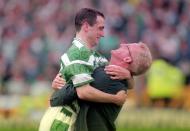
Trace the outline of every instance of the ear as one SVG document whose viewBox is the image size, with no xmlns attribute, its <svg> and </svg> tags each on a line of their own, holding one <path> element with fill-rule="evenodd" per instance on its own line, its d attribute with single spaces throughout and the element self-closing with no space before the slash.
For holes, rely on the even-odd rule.
<svg viewBox="0 0 190 131">
<path fill-rule="evenodd" d="M 89 24 L 86 22 L 84 22 L 83 25 L 84 31 L 87 32 Z"/>
<path fill-rule="evenodd" d="M 123 61 L 127 63 L 131 63 L 132 61 L 131 57 L 126 57 L 122 59 L 124 60 Z"/>
</svg>

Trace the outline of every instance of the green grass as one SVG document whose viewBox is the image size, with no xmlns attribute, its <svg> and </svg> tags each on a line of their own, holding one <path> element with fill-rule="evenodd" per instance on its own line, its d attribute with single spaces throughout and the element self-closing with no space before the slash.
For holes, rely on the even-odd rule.
<svg viewBox="0 0 190 131">
<path fill-rule="evenodd" d="M 181 110 L 169 109 L 155 109 L 143 108 L 139 109 L 135 108 L 125 108 L 127 109 L 123 109 L 117 120 L 116 125 L 117 123 L 117 131 L 190 131 L 190 124 L 189 120 L 190 116 L 190 112 Z M 30 117 L 21 118 L 21 115 L 19 118 L 15 118 L 15 119 L 11 118 L 7 119 L 0 118 L 0 131 L 38 131 L 39 120 L 34 121 L 30 119 L 27 119 Z"/>
<path fill-rule="evenodd" d="M 1 125 L 0 123 L 0 131 L 38 131 L 38 122 L 36 122 L 29 120 L 26 118 L 25 119 L 21 118 L 13 119 L 14 118 L 4 119 L 1 118 L 0 121 Z"/>
<path fill-rule="evenodd" d="M 3 128 L 0 128 L 0 131 L 39 131 L 35 128 L 33 127 L 26 127 L 28 128 L 23 127 L 19 127 L 15 128 L 11 127 L 7 127 Z"/>
<path fill-rule="evenodd" d="M 136 127 L 132 127 L 130 128 L 118 128 L 117 131 L 189 131 L 190 129 L 186 128 L 181 129 L 183 128 L 153 128 L 155 127 L 151 128 L 139 127 L 134 128 Z M 14 131 L 12 130 L 17 131 L 38 131 L 37 127 L 35 126 L 30 126 L 32 125 L 28 126 L 23 124 L 24 125 L 10 126 L 5 127 L 0 127 L 0 131 Z"/>
<path fill-rule="evenodd" d="M 131 128 L 148 128 L 146 129 L 151 128 L 159 129 L 164 131 L 167 129 L 168 131 L 182 130 L 186 130 L 190 131 L 190 124 L 189 120 L 190 116 L 190 112 L 188 111 L 173 109 L 167 109 L 149 108 L 140 108 L 142 109 L 132 108 L 131 109 L 125 108 L 127 109 L 123 109 L 117 120 L 117 124 L 119 128 L 120 127 L 126 128 L 124 127 Z"/>
<path fill-rule="evenodd" d="M 189 131 L 190 129 L 187 129 L 183 128 L 185 129 L 177 128 L 145 128 L 141 127 L 143 128 L 137 127 L 139 128 L 132 127 L 134 128 L 118 128 L 117 131 Z M 17 131 L 38 131 L 38 130 L 34 125 L 33 127 L 31 126 L 27 127 L 23 125 L 22 126 L 12 127 L 8 127 L 0 128 L 0 131 L 14 131 L 12 130 Z"/>
<path fill-rule="evenodd" d="M 135 128 L 136 127 L 132 128 L 118 128 L 118 130 L 116 131 L 189 131 L 190 129 L 187 129 L 183 128 L 185 129 L 177 128 L 142 128 L 144 127 L 140 128 L 141 127 Z"/>
</svg>

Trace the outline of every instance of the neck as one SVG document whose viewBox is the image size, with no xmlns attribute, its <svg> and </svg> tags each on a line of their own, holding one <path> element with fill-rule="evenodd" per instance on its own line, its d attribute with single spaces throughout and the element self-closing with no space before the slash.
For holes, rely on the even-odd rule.
<svg viewBox="0 0 190 131">
<path fill-rule="evenodd" d="M 77 38 L 84 42 L 84 43 L 87 47 L 91 49 L 92 48 L 93 48 L 90 43 L 85 33 L 82 32 L 78 32 L 76 35 L 76 39 Z"/>
</svg>

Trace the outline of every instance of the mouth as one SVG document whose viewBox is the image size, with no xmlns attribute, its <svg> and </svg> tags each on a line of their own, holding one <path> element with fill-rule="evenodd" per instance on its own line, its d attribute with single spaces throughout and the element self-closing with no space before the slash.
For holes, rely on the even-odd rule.
<svg viewBox="0 0 190 131">
<path fill-rule="evenodd" d="M 101 39 L 99 38 L 101 37 L 97 37 L 97 40 Z"/>
</svg>

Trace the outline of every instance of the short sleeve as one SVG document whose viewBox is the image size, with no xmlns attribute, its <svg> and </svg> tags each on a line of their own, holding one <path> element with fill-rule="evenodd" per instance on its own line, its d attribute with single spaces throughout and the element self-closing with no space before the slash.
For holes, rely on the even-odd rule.
<svg viewBox="0 0 190 131">
<path fill-rule="evenodd" d="M 61 61 L 61 73 L 65 76 L 66 80 L 67 81 L 72 80 L 74 87 L 78 87 L 89 83 L 93 81 L 94 80 L 91 75 L 93 72 L 93 64 L 89 59 L 92 54 L 90 51 L 84 48 L 71 48 L 68 52 L 63 55 L 62 54 Z"/>
</svg>

